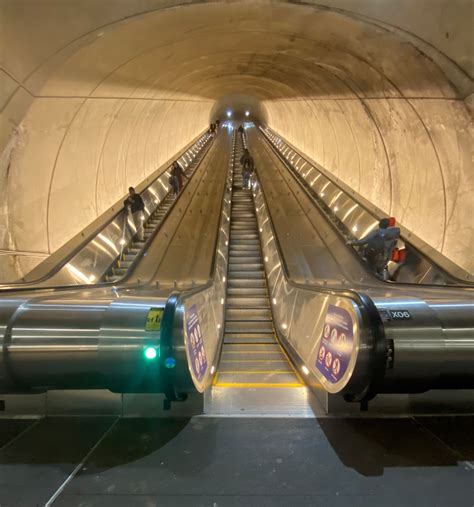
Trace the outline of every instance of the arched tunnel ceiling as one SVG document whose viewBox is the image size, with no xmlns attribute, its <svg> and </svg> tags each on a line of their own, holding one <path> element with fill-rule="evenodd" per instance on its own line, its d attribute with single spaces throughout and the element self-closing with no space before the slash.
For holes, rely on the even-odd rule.
<svg viewBox="0 0 474 507">
<path fill-rule="evenodd" d="M 10 108 L 23 101 L 29 106 L 12 148 L 6 215 L 9 226 L 3 245 L 18 251 L 52 252 L 120 198 L 129 184 L 138 183 L 198 134 L 209 121 L 210 115 L 221 98 L 239 95 L 254 97 L 260 104 L 262 120 L 385 212 L 396 215 L 405 226 L 468 271 L 472 273 L 473 226 L 465 228 L 474 212 L 471 198 L 474 187 L 470 151 L 471 128 L 468 110 L 461 99 L 455 71 L 450 75 L 413 44 L 381 26 L 343 13 L 308 6 L 256 2 L 195 4 L 151 12 L 100 28 L 60 50 L 25 80 L 25 86 L 34 96 L 33 100 L 26 92 L 11 102 Z"/>
<path fill-rule="evenodd" d="M 374 24 L 364 23 L 331 11 L 299 6 L 245 4 L 245 9 L 236 4 L 198 4 L 184 8 L 159 11 L 111 25 L 97 34 L 96 38 L 68 58 L 55 69 L 45 68 L 48 80 L 41 90 L 41 96 L 128 96 L 154 98 L 181 98 L 198 97 L 216 100 L 230 89 L 245 92 L 247 87 L 256 86 L 260 98 L 265 99 L 325 96 L 329 94 L 376 96 L 454 97 L 455 93 L 439 68 L 413 46 Z M 41 72 L 31 79 L 32 84 L 44 79 Z"/>
</svg>

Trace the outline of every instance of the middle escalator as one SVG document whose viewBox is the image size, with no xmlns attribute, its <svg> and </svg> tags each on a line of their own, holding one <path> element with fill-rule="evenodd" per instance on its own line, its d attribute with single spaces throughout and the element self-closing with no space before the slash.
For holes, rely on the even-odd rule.
<svg viewBox="0 0 474 507">
<path fill-rule="evenodd" d="M 257 222 L 251 190 L 243 189 L 242 167 L 239 162 L 243 149 L 242 137 L 238 135 L 235 157 L 230 227 L 227 293 L 227 302 L 225 318 L 224 341 L 218 372 L 214 379 L 214 386 L 219 387 L 251 388 L 256 387 L 302 387 L 303 383 L 294 369 L 276 338 L 273 322 Z"/>
</svg>

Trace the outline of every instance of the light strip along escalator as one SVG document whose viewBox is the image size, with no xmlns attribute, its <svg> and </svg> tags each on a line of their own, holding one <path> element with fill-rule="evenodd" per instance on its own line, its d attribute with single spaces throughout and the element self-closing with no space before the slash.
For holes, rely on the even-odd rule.
<svg viewBox="0 0 474 507">
<path fill-rule="evenodd" d="M 229 248 L 229 259 L 224 342 L 218 372 L 213 383 L 217 387 L 252 388 L 257 387 L 289 387 L 302 388 L 303 384 L 276 338 L 266 280 L 253 199 L 251 191 L 242 189 L 242 168 L 239 161 L 243 151 L 243 141 L 238 134 L 234 166 Z"/>
</svg>

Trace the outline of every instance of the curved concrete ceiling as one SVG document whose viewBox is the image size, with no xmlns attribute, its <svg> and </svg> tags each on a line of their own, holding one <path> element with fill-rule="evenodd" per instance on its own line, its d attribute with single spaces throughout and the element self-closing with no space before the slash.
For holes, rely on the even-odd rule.
<svg viewBox="0 0 474 507">
<path fill-rule="evenodd" d="M 52 252 L 82 229 L 124 194 L 129 184 L 137 184 L 204 129 L 212 115 L 222 107 L 258 104 L 258 115 L 277 132 L 385 212 L 398 218 L 406 227 L 472 274 L 473 270 L 474 229 L 472 225 L 474 180 L 470 149 L 472 136 L 469 111 L 465 105 L 466 75 L 440 55 L 441 66 L 394 30 L 349 14 L 309 6 L 256 2 L 196 4 L 148 13 L 102 27 L 66 46 L 24 78 L 24 87 L 6 107 L 26 112 L 16 136 L 7 148 L 10 159 L 7 202 L 9 236 L 3 238 L 3 247 L 26 252 Z M 16 262 L 17 272 L 27 269 Z"/>
</svg>

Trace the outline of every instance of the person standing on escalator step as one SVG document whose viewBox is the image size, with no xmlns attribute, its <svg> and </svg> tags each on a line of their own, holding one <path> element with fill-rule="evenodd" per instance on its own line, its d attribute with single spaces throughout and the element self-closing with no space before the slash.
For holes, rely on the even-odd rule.
<svg viewBox="0 0 474 507">
<path fill-rule="evenodd" d="M 129 194 L 127 198 L 124 202 L 125 207 L 127 208 L 132 217 L 132 220 L 136 230 L 136 234 L 139 241 L 144 241 L 144 230 L 143 226 L 145 205 L 143 200 L 141 196 L 135 191 L 134 187 L 129 187 Z"/>
<path fill-rule="evenodd" d="M 379 227 L 361 239 L 347 242 L 350 245 L 363 247 L 363 256 L 374 269 L 377 275 L 384 280 L 388 280 L 389 276 L 387 270 L 387 266 L 397 242 L 400 237 L 400 228 L 395 226 L 395 218 L 384 218 L 379 221 Z"/>
<path fill-rule="evenodd" d="M 250 154 L 248 149 L 245 149 L 243 154 L 240 160 L 241 166 L 242 164 L 243 189 L 250 189 L 250 179 L 252 174 L 254 170 L 254 162 L 252 157 Z"/>
<path fill-rule="evenodd" d="M 183 178 L 187 178 L 180 164 L 175 160 L 172 165 L 170 178 L 170 182 L 173 188 L 174 193 L 175 197 L 179 194 L 183 187 Z"/>
</svg>

